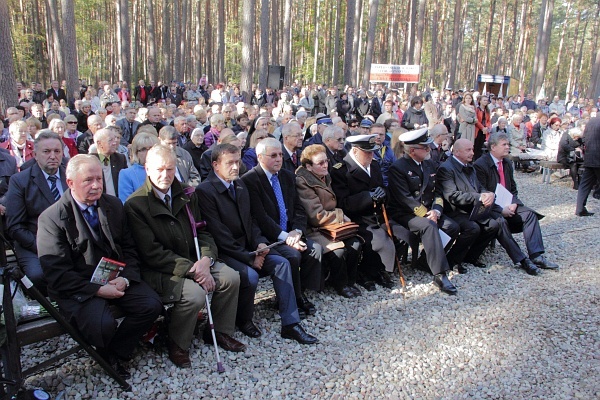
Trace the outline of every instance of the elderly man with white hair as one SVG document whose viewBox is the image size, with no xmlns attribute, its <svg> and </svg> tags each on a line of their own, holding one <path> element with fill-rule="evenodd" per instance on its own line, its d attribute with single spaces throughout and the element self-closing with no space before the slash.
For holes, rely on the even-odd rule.
<svg viewBox="0 0 600 400">
<path fill-rule="evenodd" d="M 430 155 L 432 160 L 438 165 L 445 161 L 449 156 L 449 152 L 445 152 L 442 147 L 443 142 L 448 139 L 449 134 L 447 128 L 444 124 L 437 124 L 429 130 L 429 136 L 433 141 L 428 145 L 431 149 Z"/>
</svg>

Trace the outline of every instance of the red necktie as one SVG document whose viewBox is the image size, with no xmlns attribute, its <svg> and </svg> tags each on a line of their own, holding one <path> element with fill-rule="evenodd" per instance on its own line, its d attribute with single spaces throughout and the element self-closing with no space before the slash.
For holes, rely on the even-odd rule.
<svg viewBox="0 0 600 400">
<path fill-rule="evenodd" d="M 498 166 L 498 171 L 500 178 L 500 184 L 505 187 L 506 187 L 505 177 L 504 174 L 502 160 L 500 162 L 499 160 L 497 164 Z"/>
</svg>

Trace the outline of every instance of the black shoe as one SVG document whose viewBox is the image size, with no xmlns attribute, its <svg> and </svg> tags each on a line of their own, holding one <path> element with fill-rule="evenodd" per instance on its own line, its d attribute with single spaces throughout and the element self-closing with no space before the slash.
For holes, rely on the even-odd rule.
<svg viewBox="0 0 600 400">
<path fill-rule="evenodd" d="M 392 279 L 387 271 L 380 271 L 377 276 L 375 280 L 375 282 L 381 286 L 386 288 L 391 289 L 395 287 L 395 285 Z"/>
<path fill-rule="evenodd" d="M 98 348 L 97 351 L 100 356 L 111 366 L 120 377 L 126 380 L 131 378 L 131 374 L 121 363 L 117 357 L 112 351 L 100 348 Z"/>
<path fill-rule="evenodd" d="M 595 190 L 592 196 L 592 197 L 598 200 L 600 200 L 600 190 Z"/>
<path fill-rule="evenodd" d="M 296 341 L 301 344 L 314 344 L 318 342 L 317 338 L 307 333 L 299 323 L 298 324 L 294 324 L 282 326 L 281 333 L 281 337 L 287 339 L 292 339 Z"/>
<path fill-rule="evenodd" d="M 464 274 L 468 272 L 468 269 L 461 263 L 455 266 L 459 274 Z"/>
<path fill-rule="evenodd" d="M 349 285 L 348 288 L 354 292 L 355 296 L 361 296 L 362 294 L 361 290 L 355 285 L 353 284 L 351 285 Z"/>
<path fill-rule="evenodd" d="M 544 255 L 539 255 L 539 256 L 531 260 L 534 264 L 543 269 L 548 269 L 555 270 L 559 269 L 559 265 L 553 262 L 547 260 Z"/>
<path fill-rule="evenodd" d="M 435 285 L 439 287 L 441 291 L 450 295 L 455 295 L 457 294 L 457 290 L 456 288 L 448 278 L 446 274 L 445 273 L 442 273 L 435 275 L 433 281 Z"/>
<path fill-rule="evenodd" d="M 307 315 L 306 311 L 301 307 L 299 305 L 297 299 L 297 307 L 299 315 L 299 318 L 302 320 L 306 319 Z M 279 302 L 277 298 L 276 299 L 273 305 L 273 309 L 278 310 L 279 310 Z"/>
<path fill-rule="evenodd" d="M 258 327 L 254 324 L 252 320 L 248 320 L 238 325 L 239 330 L 244 334 L 249 337 L 253 338 L 257 338 L 261 336 L 262 334 Z"/>
<path fill-rule="evenodd" d="M 345 286 L 340 289 L 337 290 L 337 293 L 341 296 L 347 298 L 355 298 L 356 296 L 355 292 L 349 287 L 347 286 Z"/>
<path fill-rule="evenodd" d="M 359 285 L 364 287 L 367 291 L 375 291 L 376 289 L 375 283 L 373 281 L 367 280 L 366 281 L 362 281 L 358 282 Z"/>
<path fill-rule="evenodd" d="M 521 267 L 530 275 L 539 275 L 541 271 L 540 270 L 529 258 L 524 258 L 520 263 Z"/>
<path fill-rule="evenodd" d="M 585 207 L 582 212 L 581 212 L 577 214 L 576 212 L 576 215 L 581 217 L 588 216 L 592 216 L 595 214 L 590 212 L 589 212 Z"/>
<path fill-rule="evenodd" d="M 473 265 L 474 266 L 480 268 L 486 268 L 487 266 L 485 263 L 481 262 L 478 260 L 468 260 L 464 262 L 466 262 Z"/>
<path fill-rule="evenodd" d="M 313 303 L 311 303 L 305 295 L 306 294 L 302 294 L 299 298 L 296 299 L 298 308 L 300 311 L 300 309 L 304 310 L 307 315 L 313 315 L 317 312 L 316 308 Z"/>
</svg>

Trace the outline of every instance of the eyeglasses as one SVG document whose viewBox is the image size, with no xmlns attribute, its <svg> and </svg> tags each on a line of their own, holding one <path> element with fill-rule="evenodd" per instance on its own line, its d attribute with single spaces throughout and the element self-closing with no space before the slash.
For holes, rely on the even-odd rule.
<svg viewBox="0 0 600 400">
<path fill-rule="evenodd" d="M 311 163 L 314 165 L 322 166 L 326 164 L 328 164 L 329 160 L 327 159 L 324 160 L 316 162 Z"/>
<path fill-rule="evenodd" d="M 428 146 L 419 146 L 421 147 L 417 147 L 417 149 L 428 151 L 431 151 L 431 148 Z"/>
<path fill-rule="evenodd" d="M 67 122 L 67 124 L 77 124 L 77 122 L 75 121 L 71 121 Z"/>
<path fill-rule="evenodd" d="M 279 153 L 265 154 L 265 155 L 270 158 L 273 159 L 280 158 L 278 157 L 283 157 L 283 153 L 281 152 L 277 152 Z"/>
<path fill-rule="evenodd" d="M 345 138 L 339 138 L 334 140 L 338 141 L 337 142 L 343 143 L 345 140 Z"/>
</svg>

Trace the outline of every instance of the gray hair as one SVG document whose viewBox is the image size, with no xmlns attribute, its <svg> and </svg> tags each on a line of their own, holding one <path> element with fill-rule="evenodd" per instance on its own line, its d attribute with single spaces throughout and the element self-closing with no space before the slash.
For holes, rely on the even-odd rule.
<svg viewBox="0 0 600 400">
<path fill-rule="evenodd" d="M 159 132 L 159 138 L 162 140 L 169 140 L 176 139 L 179 135 L 175 128 L 172 126 L 169 125 L 162 127 Z"/>
<path fill-rule="evenodd" d="M 83 165 L 90 164 L 94 164 L 101 168 L 101 164 L 99 158 L 94 155 L 90 154 L 78 154 L 71 158 L 67 164 L 66 173 L 66 178 L 70 180 L 74 180 L 77 176 L 80 171 L 83 167 Z"/>
<path fill-rule="evenodd" d="M 264 139 L 257 144 L 256 147 L 256 153 L 257 155 L 261 154 L 265 154 L 266 152 L 267 147 L 277 148 L 281 148 L 281 143 L 276 139 L 271 137 L 267 137 L 269 138 Z"/>
<path fill-rule="evenodd" d="M 168 160 L 174 162 L 176 161 L 176 155 L 170 147 L 160 144 L 155 144 L 148 152 L 146 158 L 146 164 L 152 160 L 156 159 L 163 160 Z"/>
<path fill-rule="evenodd" d="M 437 137 L 444 134 L 448 134 L 448 130 L 444 124 L 436 124 L 433 128 L 429 130 L 429 133 L 430 137 L 435 139 Z"/>
<path fill-rule="evenodd" d="M 159 143 L 158 138 L 154 135 L 150 133 L 144 133 L 140 133 L 136 134 L 132 142 L 131 147 L 131 152 L 132 162 L 139 164 L 140 162 L 137 154 L 140 149 L 144 147 L 148 147 L 151 148 Z"/>
<path fill-rule="evenodd" d="M 62 141 L 59 135 L 49 129 L 45 129 L 39 131 L 34 141 L 34 150 L 37 151 L 38 149 L 38 145 L 41 141 L 45 140 L 52 139 L 58 140 L 61 144 L 62 147 Z"/>
<path fill-rule="evenodd" d="M 324 142 L 329 139 L 335 139 L 335 134 L 338 133 L 344 133 L 344 131 L 341 127 L 334 125 L 333 125 L 326 127 L 322 134 L 322 138 L 323 142 Z"/>
<path fill-rule="evenodd" d="M 491 134 L 488 139 L 488 145 L 490 149 L 493 146 L 498 145 L 501 141 L 505 141 L 510 142 L 508 135 L 504 133 L 500 132 L 496 132 Z"/>
</svg>

